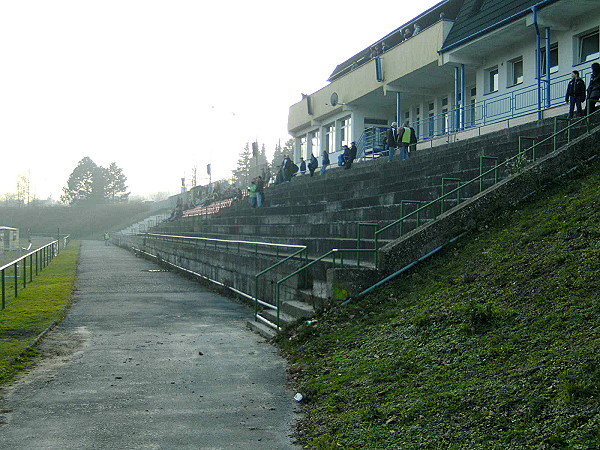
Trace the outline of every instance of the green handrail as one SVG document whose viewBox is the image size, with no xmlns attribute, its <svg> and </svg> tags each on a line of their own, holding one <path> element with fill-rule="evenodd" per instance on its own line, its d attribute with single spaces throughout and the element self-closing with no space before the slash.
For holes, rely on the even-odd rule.
<svg viewBox="0 0 600 450">
<path fill-rule="evenodd" d="M 497 169 L 499 158 L 494 156 L 488 156 L 482 155 L 484 156 L 480 156 L 480 172 L 479 170 L 480 176 L 481 176 L 484 170 L 484 163 L 486 160 L 490 160 L 494 161 L 494 166 L 492 166 L 496 169 L 494 173 L 494 183 L 495 185 L 498 181 L 498 173 Z M 480 178 L 480 186 L 479 191 L 480 193 L 484 190 L 483 187 L 484 180 Z"/>
<path fill-rule="evenodd" d="M 29 283 L 33 282 L 33 258 L 35 257 L 35 272 L 36 277 L 42 269 L 47 266 L 60 251 L 60 240 L 55 240 L 47 244 L 20 257 L 0 267 L 1 310 L 5 309 L 7 296 L 6 291 L 7 286 L 6 277 L 6 271 L 13 267 L 14 298 L 17 298 L 19 294 L 18 271 L 19 262 L 22 262 L 22 271 L 23 289 L 27 288 L 27 275 L 29 275 Z M 70 235 L 62 236 L 65 241 L 65 246 Z M 27 264 L 29 264 L 29 274 L 27 274 Z"/>
<path fill-rule="evenodd" d="M 224 244 L 226 250 L 229 251 L 230 245 L 237 248 L 237 252 L 241 254 L 241 246 L 246 245 L 253 247 L 254 254 L 258 256 L 258 247 L 274 248 L 276 252 L 276 257 L 280 257 L 279 251 L 284 248 L 297 250 L 295 252 L 267 268 L 255 275 L 255 290 L 254 300 L 255 320 L 257 320 L 259 304 L 269 307 L 274 308 L 276 307 L 259 298 L 259 278 L 279 266 L 292 259 L 300 257 L 301 260 L 308 261 L 307 251 L 307 246 L 294 244 L 283 244 L 254 241 L 249 241 L 226 239 L 209 238 L 193 236 L 185 236 L 169 234 L 151 233 L 138 233 L 145 238 L 156 238 L 170 242 L 187 241 L 203 242 L 206 249 L 209 244 L 214 244 L 214 248 L 217 249 L 219 244 Z"/>
</svg>

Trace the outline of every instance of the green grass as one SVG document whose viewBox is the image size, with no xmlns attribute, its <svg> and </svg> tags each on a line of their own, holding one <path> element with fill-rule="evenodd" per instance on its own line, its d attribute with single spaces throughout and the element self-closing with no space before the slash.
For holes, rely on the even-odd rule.
<svg viewBox="0 0 600 450">
<path fill-rule="evenodd" d="M 323 312 L 315 325 L 302 324 L 290 330 L 278 341 L 289 357 L 292 376 L 306 399 L 306 419 L 300 427 L 302 439 L 309 448 L 472 448 L 600 448 L 600 164 L 596 163 L 498 218 L 494 223 L 466 237 L 436 257 L 364 299 Z"/>
<path fill-rule="evenodd" d="M 75 241 L 69 244 L 33 281 L 26 289 L 20 290 L 18 298 L 9 297 L 5 310 L 0 311 L 0 384 L 4 383 L 9 380 L 24 367 L 29 358 L 36 354 L 35 349 L 28 349 L 33 340 L 53 322 L 61 320 L 70 302 L 76 276 L 76 271 L 80 246 L 79 242 Z"/>
</svg>

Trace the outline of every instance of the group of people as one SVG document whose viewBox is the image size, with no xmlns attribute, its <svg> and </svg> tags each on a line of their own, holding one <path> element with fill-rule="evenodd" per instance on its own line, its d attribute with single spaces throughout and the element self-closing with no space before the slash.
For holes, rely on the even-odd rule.
<svg viewBox="0 0 600 450">
<path fill-rule="evenodd" d="M 565 98 L 566 103 L 569 103 L 569 109 L 568 118 L 573 118 L 576 112 L 577 117 L 582 117 L 586 114 L 592 114 L 596 109 L 596 104 L 600 99 L 600 63 L 593 63 L 591 67 L 592 73 L 589 85 L 586 90 L 585 81 L 580 76 L 579 71 L 574 70 L 571 75 L 571 80 L 567 87 Z M 582 105 L 587 99 L 589 102 L 589 111 L 584 111 Z"/>
<path fill-rule="evenodd" d="M 397 148 L 400 150 L 400 160 L 407 159 L 409 156 L 409 151 L 411 148 L 415 148 L 417 141 L 417 136 L 415 130 L 410 126 L 408 121 L 405 121 L 402 127 L 398 127 L 396 122 L 393 122 L 388 130 L 383 142 L 384 146 L 384 150 L 388 150 L 388 161 L 392 162 Z"/>
</svg>

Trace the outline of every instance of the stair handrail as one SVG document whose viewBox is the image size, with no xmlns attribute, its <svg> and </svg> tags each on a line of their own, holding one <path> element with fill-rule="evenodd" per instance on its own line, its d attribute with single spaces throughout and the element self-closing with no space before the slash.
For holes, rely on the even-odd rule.
<svg viewBox="0 0 600 450">
<path fill-rule="evenodd" d="M 557 150 L 557 142 L 555 138 L 566 131 L 569 131 L 568 144 L 570 141 L 570 129 L 576 125 L 585 122 L 586 124 L 586 132 L 590 133 L 590 121 L 591 117 L 600 113 L 599 109 L 583 118 L 571 121 L 566 127 L 541 140 L 526 148 L 519 148 L 519 152 L 515 155 L 498 164 L 474 178 L 462 184 L 458 187 L 446 193 L 431 201 L 382 228 L 375 231 L 374 249 L 333 249 L 315 259 L 278 281 L 276 289 L 277 307 L 277 326 L 279 329 L 280 288 L 281 284 L 296 275 L 308 269 L 318 262 L 338 252 L 374 252 L 375 258 L 375 267 L 379 268 L 379 235 L 386 230 L 427 209 L 455 194 L 459 194 L 461 190 L 481 180 L 492 172 L 496 173 L 499 167 L 504 166 L 522 156 L 527 152 L 532 151 L 535 157 L 535 149 L 540 145 L 552 139 L 553 141 L 553 151 Z M 480 194 L 482 191 L 482 184 L 480 183 Z M 434 221 L 438 216 L 434 212 Z M 493 184 L 497 184 L 497 176 Z M 588 100 L 588 110 L 590 101 Z"/>
</svg>

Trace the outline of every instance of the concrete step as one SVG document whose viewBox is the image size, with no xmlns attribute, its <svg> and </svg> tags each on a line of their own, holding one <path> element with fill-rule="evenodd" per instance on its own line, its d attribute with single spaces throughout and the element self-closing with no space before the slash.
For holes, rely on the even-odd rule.
<svg viewBox="0 0 600 450">
<path fill-rule="evenodd" d="M 287 313 L 280 310 L 279 315 L 279 327 L 283 327 L 292 323 L 296 321 L 297 318 Z M 259 314 L 264 318 L 273 324 L 277 324 L 277 311 L 272 309 L 265 309 Z"/>
<path fill-rule="evenodd" d="M 313 316 L 315 312 L 313 307 L 305 302 L 299 301 L 286 301 L 281 304 L 281 308 L 284 313 L 288 314 L 296 319 L 308 318 Z"/>
<path fill-rule="evenodd" d="M 277 335 L 277 331 L 273 328 L 272 328 L 261 322 L 252 320 L 250 320 L 245 323 L 249 329 L 257 333 L 263 337 L 267 339 L 273 339 Z"/>
</svg>

